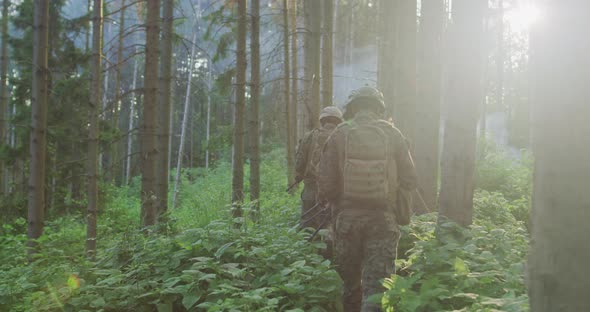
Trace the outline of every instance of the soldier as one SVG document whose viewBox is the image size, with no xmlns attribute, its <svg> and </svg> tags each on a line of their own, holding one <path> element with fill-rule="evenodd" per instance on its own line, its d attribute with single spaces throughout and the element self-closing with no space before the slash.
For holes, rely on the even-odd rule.
<svg viewBox="0 0 590 312">
<path fill-rule="evenodd" d="M 415 190 L 417 183 L 415 168 L 404 137 L 399 130 L 390 123 L 382 119 L 385 109 L 382 92 L 372 87 L 364 87 L 352 92 L 346 105 L 346 116 L 354 117 L 338 126 L 325 144 L 320 164 L 320 173 L 318 183 L 320 200 L 329 202 L 334 209 L 335 243 L 334 249 L 337 269 L 344 283 L 343 303 L 345 312 L 370 311 L 380 311 L 379 306 L 368 301 L 369 296 L 384 292 L 380 280 L 394 273 L 394 264 L 400 232 L 397 225 L 409 223 L 408 204 L 408 194 Z M 403 214 L 401 210 L 402 206 L 407 210 Z"/>
<path fill-rule="evenodd" d="M 342 121 L 342 113 L 338 107 L 330 106 L 323 109 L 320 114 L 320 128 L 308 132 L 298 146 L 296 157 L 296 166 L 295 170 L 297 182 L 304 181 L 304 188 L 301 195 L 302 205 L 302 215 L 301 226 L 318 228 L 321 222 L 322 216 L 318 215 L 310 220 L 305 220 L 315 216 L 313 212 L 307 213 L 309 209 L 316 207 L 317 187 L 317 178 L 319 161 L 322 149 L 327 139 L 334 130 Z"/>
</svg>

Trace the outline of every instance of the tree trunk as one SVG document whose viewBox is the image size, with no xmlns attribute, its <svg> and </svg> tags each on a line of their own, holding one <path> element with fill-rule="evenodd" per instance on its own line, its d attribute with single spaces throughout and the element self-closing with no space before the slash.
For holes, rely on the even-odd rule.
<svg viewBox="0 0 590 312">
<path fill-rule="evenodd" d="M 334 12 L 334 0 L 324 0 L 323 5 L 323 12 L 324 16 L 323 20 L 324 24 L 323 30 L 322 57 L 321 63 L 322 67 L 322 103 L 323 107 L 331 106 L 333 101 L 333 34 Z"/>
<path fill-rule="evenodd" d="M 115 65 L 115 97 L 112 109 L 112 115 L 111 126 L 113 130 L 119 129 L 119 123 L 122 100 L 122 94 L 121 90 L 122 80 L 122 71 L 124 60 L 123 49 L 124 51 L 125 23 L 125 15 L 126 9 L 125 0 L 120 0 L 119 24 L 119 28 L 117 50 L 117 62 Z M 110 144 L 112 149 L 111 151 L 112 159 L 111 163 L 112 167 L 108 170 L 111 172 L 111 180 L 115 182 L 116 185 L 120 185 L 121 179 L 120 173 L 121 173 L 120 167 L 121 165 L 120 154 L 123 148 L 123 141 L 115 137 L 115 141 Z"/>
<path fill-rule="evenodd" d="M 395 78 L 397 96 L 394 101 L 394 113 L 393 117 L 396 127 L 400 129 L 405 136 L 413 142 L 415 138 L 414 132 L 416 113 L 416 48 L 417 26 L 417 15 L 416 17 L 417 5 L 416 0 L 399 0 L 399 8 L 396 15 L 399 21 L 398 36 L 399 39 L 397 64 L 396 79 Z"/>
<path fill-rule="evenodd" d="M 471 224 L 473 212 L 473 201 L 476 149 L 476 131 L 478 115 L 478 107 L 481 102 L 482 52 L 481 40 L 483 33 L 483 19 L 488 0 L 453 0 L 453 20 L 451 40 L 453 54 L 450 61 L 449 72 L 449 101 L 444 130 L 444 142 L 442 156 L 442 171 L 441 190 L 439 202 L 439 222 L 449 219 L 465 226 Z"/>
<path fill-rule="evenodd" d="M 127 152 L 126 159 L 127 157 L 126 174 L 126 184 L 128 185 L 131 180 L 131 173 L 133 142 L 134 121 L 135 113 L 135 108 L 138 103 L 138 99 L 140 95 L 137 91 L 137 79 L 138 77 L 139 63 L 136 56 L 134 59 L 134 64 L 132 86 L 132 98 L 130 101 L 130 107 L 128 128 L 127 135 Z M 138 49 L 136 47 L 135 51 L 136 55 L 138 53 Z"/>
<path fill-rule="evenodd" d="M 210 163 L 210 142 L 211 120 L 211 103 L 212 81 L 212 63 L 210 57 L 207 60 L 207 67 L 208 71 L 207 80 L 207 104 L 206 137 L 206 145 L 205 166 L 208 170 Z"/>
<path fill-rule="evenodd" d="M 311 43 L 310 54 L 311 52 L 312 70 L 311 95 L 310 99 L 312 108 L 310 113 L 309 130 L 319 128 L 319 117 L 321 109 L 320 87 L 321 85 L 321 39 L 322 35 L 321 32 L 322 8 L 321 1 L 313 0 L 306 0 L 311 1 L 310 8 Z"/>
<path fill-rule="evenodd" d="M 378 73 L 377 83 L 378 87 L 382 92 L 384 96 L 386 108 L 386 117 L 391 118 L 393 114 L 395 99 L 395 89 L 396 91 L 395 79 L 397 51 L 397 38 L 398 20 L 390 17 L 397 15 L 397 1 L 389 0 L 389 1 L 379 1 L 379 22 L 380 34 L 378 44 L 378 66 L 377 75 Z"/>
<path fill-rule="evenodd" d="M 293 107 L 290 102 L 291 98 L 290 87 L 290 64 L 291 66 L 290 57 L 289 34 L 289 9 L 288 0 L 283 0 L 283 69 L 284 73 L 283 82 L 283 99 L 285 111 L 286 138 L 287 146 L 287 184 L 290 185 L 294 182 L 295 150 L 295 141 L 292 136 L 293 130 L 297 125 L 292 124 L 293 119 L 291 116 L 297 113 L 293 111 Z"/>
<path fill-rule="evenodd" d="M 441 39 L 444 28 L 445 5 L 444 0 L 435 0 L 422 3 L 419 40 L 419 75 L 421 79 L 418 89 L 418 99 L 416 103 L 416 133 L 420 135 L 414 136 L 414 158 L 420 185 L 419 191 L 429 209 L 434 210 L 437 204 L 439 159 L 439 142 L 441 91 L 442 76 L 441 78 L 442 44 Z M 416 205 L 416 213 L 427 213 L 422 205 Z"/>
<path fill-rule="evenodd" d="M 304 113 L 305 119 L 305 127 L 307 131 L 319 127 L 320 99 L 320 82 L 321 60 L 321 20 L 322 16 L 321 9 L 321 1 L 311 0 L 304 0 L 305 28 L 305 35 L 304 50 L 305 58 L 304 79 L 306 92 Z"/>
<path fill-rule="evenodd" d="M 298 45 L 297 38 L 298 40 L 297 27 L 297 0 L 289 0 L 289 9 L 290 19 L 289 23 L 291 31 L 291 91 L 292 95 L 291 100 L 291 119 L 290 123 L 292 132 L 289 135 L 293 142 L 288 143 L 293 145 L 293 150 L 295 150 L 295 146 L 298 140 L 298 126 L 299 124 L 298 120 L 299 108 L 298 104 L 299 100 L 298 87 Z"/>
<path fill-rule="evenodd" d="M 102 107 L 101 98 L 101 78 L 102 70 L 101 62 L 102 40 L 103 10 L 103 4 L 102 0 L 95 0 L 93 9 L 92 36 L 91 74 L 90 99 L 89 124 L 88 161 L 87 169 L 88 181 L 87 229 L 86 251 L 89 258 L 94 259 L 96 252 L 98 197 L 99 161 L 98 157 L 99 153 L 99 115 Z"/>
<path fill-rule="evenodd" d="M 246 101 L 245 97 L 246 73 L 247 66 L 246 59 L 247 14 L 246 5 L 246 0 L 237 0 L 238 5 L 237 28 L 237 45 L 236 56 L 237 60 L 236 73 L 236 82 L 235 86 L 236 92 L 236 101 L 234 114 L 235 120 L 233 137 L 234 143 L 233 164 L 232 187 L 233 218 L 242 217 L 241 204 L 244 198 L 244 194 L 243 190 L 244 184 L 244 127 L 244 117 Z"/>
<path fill-rule="evenodd" d="M 543 19 L 533 26 L 531 37 L 532 99 L 533 106 L 533 151 L 535 158 L 531 248 L 528 260 L 528 288 L 531 311 L 539 312 L 560 311 L 590 311 L 590 297 L 587 292 L 590 287 L 589 271 L 590 253 L 587 241 L 590 218 L 590 194 L 588 190 L 588 178 L 590 174 L 590 162 L 588 162 L 590 129 L 588 99 L 590 95 L 587 80 L 590 75 L 590 67 L 586 66 L 587 55 L 590 51 L 590 37 L 586 36 L 590 25 L 590 2 L 583 0 L 569 1 L 545 0 L 538 3 L 544 9 Z"/>
<path fill-rule="evenodd" d="M 173 16 L 174 0 L 163 1 L 163 20 L 162 35 L 160 84 L 159 105 L 159 117 L 158 164 L 157 182 L 158 198 L 158 217 L 167 212 L 168 208 L 169 168 L 169 155 L 171 135 L 171 126 L 170 119 L 171 115 L 172 79 L 172 38 L 174 34 L 173 24 L 174 14 Z"/>
<path fill-rule="evenodd" d="M 47 127 L 48 85 L 49 78 L 48 59 L 48 43 L 49 0 L 35 0 L 34 5 L 34 32 L 33 55 L 32 97 L 31 101 L 32 117 L 30 141 L 30 156 L 31 154 L 28 196 L 28 238 L 29 254 L 35 253 L 37 245 L 35 241 L 42 235 L 44 226 L 45 200 L 46 137 Z"/>
<path fill-rule="evenodd" d="M 142 201 L 141 217 L 143 226 L 150 226 L 155 224 L 157 220 L 157 205 L 159 201 L 156 183 L 158 154 L 159 154 L 157 143 L 157 123 L 158 67 L 158 46 L 160 29 L 159 22 L 160 0 L 147 0 L 146 43 L 144 95 L 143 106 L 143 119 L 140 136 L 141 141 L 140 148 L 142 183 L 141 195 Z"/>
<path fill-rule="evenodd" d="M 172 205 L 173 209 L 176 208 L 179 190 L 180 181 L 182 166 L 182 161 L 184 152 L 184 148 L 186 139 L 186 134 L 188 126 L 189 115 L 190 111 L 190 99 L 192 83 L 192 79 L 196 54 L 196 50 L 197 30 L 193 34 L 190 60 L 189 75 L 187 81 L 187 86 L 184 106 L 183 117 L 181 127 L 181 134 L 179 146 L 176 170 L 173 197 L 173 201 Z"/>
<path fill-rule="evenodd" d="M 260 152 L 259 147 L 260 125 L 259 117 L 260 93 L 260 0 L 252 0 L 251 9 L 251 85 L 250 91 L 251 95 L 250 102 L 250 117 L 249 134 L 250 138 L 249 142 L 250 148 L 250 199 L 255 205 L 256 215 L 259 209 L 260 187 Z M 285 10 L 288 1 L 284 0 Z M 289 29 L 287 27 L 285 32 L 288 36 Z M 287 98 L 291 95 L 287 93 Z"/>
<path fill-rule="evenodd" d="M 7 85 L 8 81 L 8 24 L 10 0 L 4 0 L 2 8 L 1 41 L 2 45 L 0 59 L 1 64 L 0 65 L 0 144 L 7 144 L 7 123 L 9 98 Z M 0 194 L 7 194 L 8 192 L 7 185 L 8 187 L 8 172 L 5 168 L 3 160 L 0 164 Z"/>
<path fill-rule="evenodd" d="M 504 0 L 499 0 L 498 9 L 497 45 L 496 66 L 497 77 L 496 84 L 496 103 L 497 111 L 502 112 L 504 111 L 504 64 L 505 60 L 504 37 L 504 15 L 505 11 L 504 6 Z"/>
</svg>

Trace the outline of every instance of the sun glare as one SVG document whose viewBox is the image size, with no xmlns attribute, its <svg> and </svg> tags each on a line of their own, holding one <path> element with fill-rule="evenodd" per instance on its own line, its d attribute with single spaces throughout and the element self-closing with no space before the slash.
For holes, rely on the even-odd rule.
<svg viewBox="0 0 590 312">
<path fill-rule="evenodd" d="M 536 7 L 527 3 L 526 5 L 522 5 L 508 11 L 505 16 L 506 21 L 513 32 L 525 32 L 529 30 L 532 25 L 538 21 L 541 16 L 540 10 Z"/>
</svg>

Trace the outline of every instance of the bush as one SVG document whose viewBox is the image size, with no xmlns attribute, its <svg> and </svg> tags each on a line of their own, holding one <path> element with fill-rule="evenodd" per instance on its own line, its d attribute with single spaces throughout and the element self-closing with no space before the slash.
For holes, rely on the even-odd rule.
<svg viewBox="0 0 590 312">
<path fill-rule="evenodd" d="M 529 308 L 524 283 L 524 262 L 528 247 L 528 234 L 522 222 L 518 221 L 512 212 L 514 206 L 505 199 L 502 194 L 481 191 L 476 194 L 475 203 L 475 223 L 469 228 L 462 228 L 452 223 L 441 224 L 435 236 L 436 224 L 436 214 L 429 214 L 417 217 L 409 227 L 404 227 L 400 250 L 403 259 L 397 260 L 398 274 L 384 281 L 387 291 L 381 300 L 385 311 L 525 311 Z"/>
<path fill-rule="evenodd" d="M 30 265 L 26 257 L 26 235 L 21 234 L 26 221 L 21 220 L 13 225 L 4 225 L 0 239 L 0 311 L 237 311 L 339 311 L 341 287 L 339 276 L 317 252 L 317 248 L 326 248 L 322 243 L 309 244 L 303 235 L 294 229 L 298 216 L 298 198 L 285 193 L 286 180 L 282 156 L 277 152 L 266 155 L 262 168 L 262 196 L 260 204 L 260 222 L 255 224 L 245 218 L 231 221 L 227 205 L 229 201 L 230 167 L 225 163 L 212 170 L 188 170 L 183 173 L 180 206 L 170 213 L 170 222 L 166 232 L 156 227 L 147 233 L 139 230 L 139 185 L 136 180 L 130 187 L 115 188 L 107 185 L 103 187 L 105 204 L 99 219 L 98 253 L 96 262 L 90 263 L 84 259 L 85 226 L 81 216 L 74 215 L 48 222 L 40 242 L 43 248 Z M 244 203 L 246 217 L 253 203 Z M 233 226 L 237 220 L 243 225 L 239 230 Z"/>
</svg>

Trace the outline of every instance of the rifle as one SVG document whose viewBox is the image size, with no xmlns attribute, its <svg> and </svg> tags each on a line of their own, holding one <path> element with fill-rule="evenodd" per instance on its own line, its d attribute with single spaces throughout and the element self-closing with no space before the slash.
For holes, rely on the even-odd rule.
<svg viewBox="0 0 590 312">
<path fill-rule="evenodd" d="M 287 189 L 286 190 L 287 193 L 289 193 L 296 187 L 297 187 L 302 180 L 301 178 L 300 180 L 296 180 L 293 184 L 289 185 Z"/>
<path fill-rule="evenodd" d="M 308 239 L 308 242 L 311 242 L 319 232 L 331 219 L 331 214 L 327 214 L 329 215 L 326 215 L 319 226 L 312 234 Z"/>
</svg>

